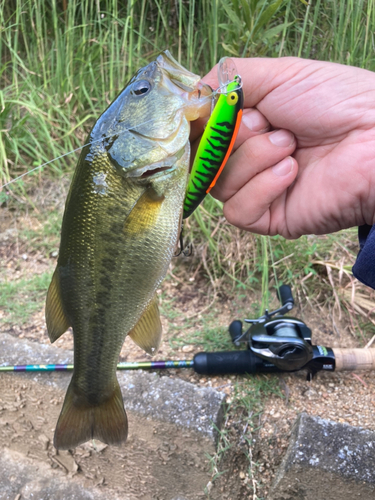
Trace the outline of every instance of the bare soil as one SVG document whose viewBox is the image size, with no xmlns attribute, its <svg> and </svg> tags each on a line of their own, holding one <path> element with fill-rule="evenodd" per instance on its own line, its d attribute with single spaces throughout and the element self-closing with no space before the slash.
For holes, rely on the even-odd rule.
<svg viewBox="0 0 375 500">
<path fill-rule="evenodd" d="M 86 487 L 99 487 L 106 493 L 111 492 L 127 498 L 142 499 L 172 499 L 175 491 L 187 499 L 204 498 L 203 490 L 209 479 L 208 459 L 202 454 L 202 436 L 189 432 L 183 432 L 172 425 L 148 420 L 128 412 L 130 435 L 126 444 L 118 447 L 109 447 L 99 442 L 87 443 L 71 451 L 58 451 L 52 446 L 54 427 L 60 411 L 64 396 L 63 392 L 32 381 L 28 376 L 4 374 L 0 377 L 0 448 L 20 453 L 39 464 L 47 465 Z M 203 439 L 209 452 L 213 452 L 213 444 L 208 440 Z"/>
<path fill-rule="evenodd" d="M 152 428 L 138 417 L 130 416 L 130 426 L 134 431 L 125 448 L 115 448 L 89 444 L 79 447 L 73 452 L 56 452 L 51 443 L 54 428 L 64 395 L 52 392 L 28 379 L 8 374 L 0 374 L 0 449 L 9 449 L 21 452 L 37 462 L 42 462 L 84 484 L 120 494 L 133 494 L 133 498 L 171 500 L 177 491 L 188 499 L 203 498 L 232 500 L 266 498 L 277 468 L 287 448 L 290 431 L 297 415 L 302 411 L 328 419 L 375 430 L 375 380 L 372 373 L 346 373 L 318 374 L 312 382 L 307 382 L 305 372 L 281 375 L 277 377 L 281 395 L 271 393 L 264 402 L 263 409 L 232 408 L 226 419 L 216 453 L 207 441 L 208 458 L 197 444 L 198 437 L 188 433 L 183 435 L 177 430 L 166 434 L 162 424 Z M 188 341 L 177 348 L 170 341 L 174 339 L 188 339 L 193 330 L 199 328 L 199 321 L 188 328 L 176 332 L 190 317 L 201 318 L 215 307 L 217 326 L 228 326 L 249 305 L 254 298 L 249 296 L 241 300 L 220 296 L 214 305 L 210 305 L 210 284 L 202 275 L 186 270 L 186 276 L 175 276 L 173 268 L 159 293 L 162 300 L 173 301 L 173 310 L 179 313 L 173 319 L 163 316 L 164 340 L 158 354 L 159 359 L 190 359 L 203 348 Z M 0 279 L 15 280 L 54 269 L 55 256 L 36 250 L 18 236 L 21 226 L 36 227 L 40 222 L 31 215 L 17 215 L 0 208 L 0 263 L 2 270 Z M 296 308 L 293 315 L 305 321 L 313 331 L 313 343 L 327 346 L 363 347 L 365 342 L 351 334 L 347 324 L 331 311 L 322 307 L 317 311 L 305 303 Z M 176 372 L 164 372 L 165 376 L 184 378 L 197 385 L 214 387 L 226 393 L 230 404 L 248 385 L 246 377 L 206 377 L 187 370 Z M 42 306 L 24 325 L 8 324 L 6 311 L 0 311 L 0 330 L 21 338 L 27 338 L 35 342 L 48 343 Z M 145 360 L 144 353 L 127 338 L 121 353 L 122 360 Z M 72 333 L 66 333 L 56 344 L 63 349 L 73 349 Z M 274 376 L 258 375 L 264 378 L 274 380 Z M 61 202 L 54 204 L 61 211 Z M 224 452 L 224 443 L 230 444 Z"/>
</svg>

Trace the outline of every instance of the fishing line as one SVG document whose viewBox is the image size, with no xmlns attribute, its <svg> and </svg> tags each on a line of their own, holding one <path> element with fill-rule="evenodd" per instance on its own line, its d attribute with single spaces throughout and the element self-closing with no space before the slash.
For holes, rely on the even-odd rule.
<svg viewBox="0 0 375 500">
<path fill-rule="evenodd" d="M 57 157 L 42 164 L 22 174 L 8 182 L 0 186 L 0 190 L 11 184 L 19 180 L 29 174 L 47 165 L 64 157 L 68 155 L 78 151 L 86 146 L 99 141 L 93 141 L 93 142 L 79 147 L 58 157 Z"/>
<path fill-rule="evenodd" d="M 103 141 L 111 137 L 114 134 L 110 134 L 110 135 L 99 138 L 101 139 L 94 140 L 64 154 L 60 156 L 46 162 L 22 174 L 8 182 L 0 186 L 0 190 L 11 184 L 19 180 L 29 174 L 45 166 L 66 156 L 76 152 L 82 149 L 87 146 Z M 135 128 L 135 127 L 126 129 L 119 133 L 118 136 L 120 136 L 125 133 Z M 142 126 L 153 121 L 153 119 L 150 119 L 136 126 L 138 127 Z"/>
<path fill-rule="evenodd" d="M 114 134 L 110 134 L 99 139 L 92 141 L 81 146 L 75 149 L 61 155 L 44 163 L 39 165 L 32 169 L 22 174 L 0 186 L 0 190 L 1 190 L 13 183 L 18 181 L 24 177 L 39 169 L 52 163 L 63 158 L 80 150 L 87 146 L 103 141 L 111 137 Z M 219 86 L 216 90 L 212 91 L 211 96 L 204 97 L 207 99 L 209 98 L 212 99 L 217 95 L 227 93 L 223 90 L 229 83 L 233 83 L 228 81 L 228 84 Z M 152 118 L 138 125 L 137 124 L 137 128 L 147 124 L 155 120 Z M 136 127 L 132 127 L 119 132 L 119 137 L 125 133 L 134 129 Z M 243 87 L 242 86 L 242 82 L 237 80 L 233 80 L 238 82 L 239 88 Z M 187 107 L 187 104 L 180 109 L 181 111 Z"/>
<path fill-rule="evenodd" d="M 280 287 L 277 275 L 277 272 L 275 264 L 274 256 L 273 252 L 272 243 L 270 236 L 266 236 L 266 237 L 268 241 L 271 258 L 275 281 L 275 285 L 277 289 L 277 291 Z"/>
</svg>

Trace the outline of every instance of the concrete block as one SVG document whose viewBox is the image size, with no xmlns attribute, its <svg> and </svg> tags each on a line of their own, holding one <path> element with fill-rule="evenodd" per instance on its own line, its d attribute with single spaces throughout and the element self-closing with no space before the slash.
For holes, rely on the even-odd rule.
<svg viewBox="0 0 375 500">
<path fill-rule="evenodd" d="M 357 498 L 363 500 L 375 500 L 375 433 L 367 430 L 345 424 L 341 424 L 305 414 L 301 414 L 296 421 L 292 433 L 288 450 L 280 466 L 269 495 L 269 500 L 352 500 Z"/>
</svg>

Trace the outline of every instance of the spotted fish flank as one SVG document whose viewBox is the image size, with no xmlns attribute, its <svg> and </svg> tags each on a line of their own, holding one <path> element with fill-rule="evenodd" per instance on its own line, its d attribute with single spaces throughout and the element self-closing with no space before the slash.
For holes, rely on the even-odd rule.
<svg viewBox="0 0 375 500">
<path fill-rule="evenodd" d="M 126 440 L 128 429 L 121 391 L 116 378 L 116 368 L 120 351 L 127 335 L 151 355 L 156 352 L 161 340 L 161 329 L 156 292 L 167 272 L 179 234 L 183 202 L 188 174 L 190 151 L 189 141 L 190 121 L 209 114 L 211 89 L 201 83 L 199 77 L 186 70 L 166 51 L 150 64 L 139 70 L 122 92 L 96 122 L 79 159 L 67 200 L 63 220 L 58 261 L 47 296 L 46 319 L 49 337 L 54 343 L 71 325 L 74 337 L 74 371 L 56 428 L 54 442 L 56 448 L 68 449 L 94 438 L 109 444 L 121 443 Z"/>
</svg>

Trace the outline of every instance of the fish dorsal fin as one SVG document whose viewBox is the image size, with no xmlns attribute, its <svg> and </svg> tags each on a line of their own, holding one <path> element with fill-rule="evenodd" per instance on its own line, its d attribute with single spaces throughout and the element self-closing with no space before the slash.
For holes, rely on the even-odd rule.
<svg viewBox="0 0 375 500">
<path fill-rule="evenodd" d="M 55 270 L 48 290 L 46 302 L 46 321 L 49 338 L 52 343 L 56 341 L 71 325 L 64 312 L 62 304 L 59 280 L 57 270 Z"/>
<path fill-rule="evenodd" d="M 129 333 L 129 335 L 135 343 L 147 352 L 148 354 L 153 355 L 157 352 L 161 341 L 162 329 L 158 305 L 158 300 L 156 294 L 147 307 L 136 325 Z"/>
</svg>

